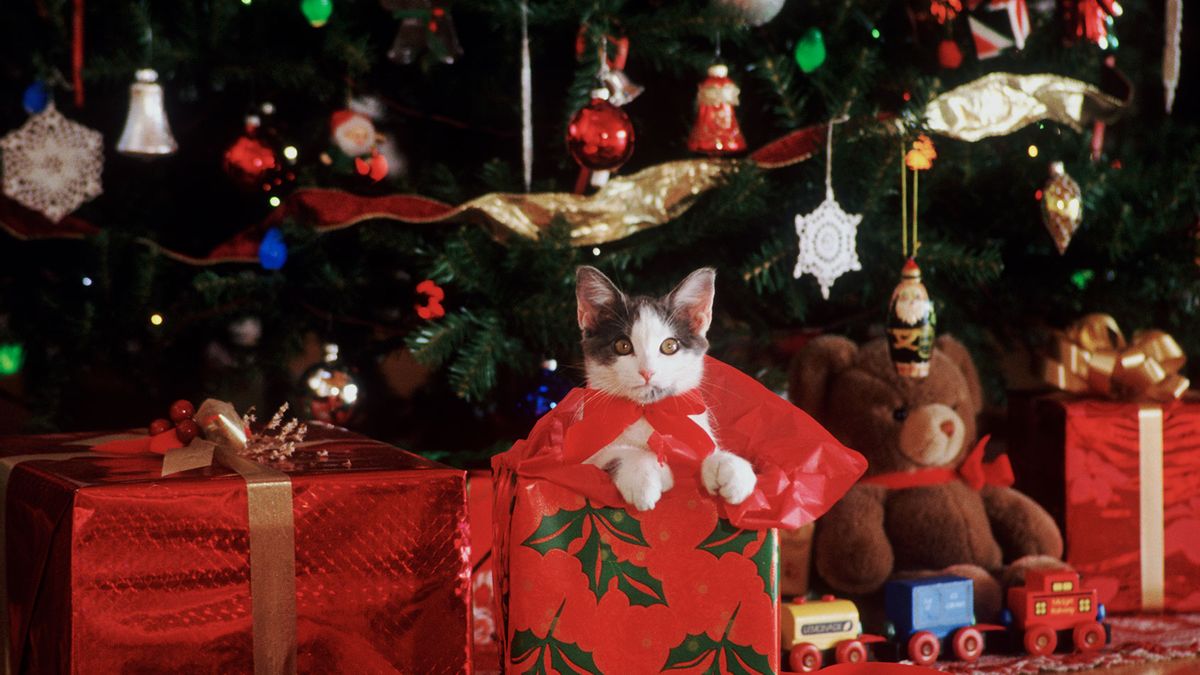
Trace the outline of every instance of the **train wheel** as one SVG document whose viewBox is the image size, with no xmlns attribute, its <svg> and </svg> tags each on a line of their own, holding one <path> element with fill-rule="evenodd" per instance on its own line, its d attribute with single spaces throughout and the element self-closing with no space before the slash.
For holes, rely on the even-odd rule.
<svg viewBox="0 0 1200 675">
<path fill-rule="evenodd" d="M 867 660 L 867 655 L 865 646 L 859 640 L 846 640 L 837 644 L 835 651 L 835 657 L 836 663 L 859 663 Z"/>
<path fill-rule="evenodd" d="M 792 670 L 796 672 L 813 672 L 819 670 L 822 665 L 822 653 L 816 646 L 810 643 L 803 643 L 794 647 L 789 654 L 789 664 Z"/>
<path fill-rule="evenodd" d="M 955 656 L 960 660 L 967 662 L 975 662 L 981 655 L 984 648 L 984 638 L 981 632 L 975 627 L 970 626 L 959 629 L 954 635 L 952 645 Z"/>
<path fill-rule="evenodd" d="M 1057 645 L 1057 635 L 1055 631 L 1048 626 L 1042 625 L 1030 627 L 1025 633 L 1023 640 L 1024 645 L 1027 652 L 1032 655 L 1045 655 L 1054 652 Z"/>
<path fill-rule="evenodd" d="M 940 642 L 936 636 L 928 631 L 919 631 L 908 640 L 907 652 L 909 657 L 916 665 L 928 665 L 937 660 L 940 652 Z"/>
<path fill-rule="evenodd" d="M 1085 653 L 1094 651 L 1100 649 L 1106 642 L 1106 634 L 1103 626 L 1097 622 L 1089 622 L 1075 626 L 1073 630 L 1073 640 L 1076 651 Z"/>
</svg>

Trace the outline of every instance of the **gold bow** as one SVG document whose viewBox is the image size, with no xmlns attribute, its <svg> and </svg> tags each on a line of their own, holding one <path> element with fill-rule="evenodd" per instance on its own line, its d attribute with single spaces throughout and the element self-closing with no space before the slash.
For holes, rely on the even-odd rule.
<svg viewBox="0 0 1200 675">
<path fill-rule="evenodd" d="M 1128 344 L 1115 319 L 1110 315 L 1098 313 L 1088 315 L 1077 321 L 1066 332 L 1057 332 L 1053 346 L 1055 357 L 1045 361 L 1043 377 L 1049 384 L 1066 391 L 1078 393 L 1091 393 L 1127 399 L 1139 398 L 1167 402 L 1177 399 L 1189 388 L 1189 380 L 1178 373 L 1187 360 L 1183 350 L 1170 334 L 1157 330 L 1139 331 Z"/>
</svg>

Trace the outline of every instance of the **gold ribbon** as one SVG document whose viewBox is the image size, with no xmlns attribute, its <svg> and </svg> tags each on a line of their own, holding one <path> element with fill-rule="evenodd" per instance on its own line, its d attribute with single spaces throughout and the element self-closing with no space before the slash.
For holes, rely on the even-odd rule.
<svg viewBox="0 0 1200 675">
<path fill-rule="evenodd" d="M 1189 380 L 1178 372 L 1187 360 L 1179 344 L 1167 333 L 1157 330 L 1139 331 L 1128 345 L 1115 319 L 1108 314 L 1091 314 L 1080 319 L 1066 331 L 1056 333 L 1052 357 L 1044 363 L 1043 379 L 1057 388 L 1074 393 L 1090 393 L 1126 399 L 1148 399 L 1160 402 L 1168 402 L 1179 398 L 1189 387 Z"/>
<path fill-rule="evenodd" d="M 924 112 L 926 128 L 936 133 L 971 142 L 989 137 L 1009 134 L 1031 123 L 1047 119 L 1067 125 L 1079 131 L 1092 121 L 1112 121 L 1128 105 L 1128 101 L 1121 101 L 1084 82 L 1052 74 L 1020 75 L 998 71 L 940 94 L 928 103 Z"/>
<path fill-rule="evenodd" d="M 1139 440 L 1139 516 L 1140 538 L 1141 606 L 1145 610 L 1160 610 L 1164 607 L 1165 584 L 1164 523 L 1163 412 L 1160 406 L 1152 404 L 1141 404 L 1138 414 Z"/>
</svg>

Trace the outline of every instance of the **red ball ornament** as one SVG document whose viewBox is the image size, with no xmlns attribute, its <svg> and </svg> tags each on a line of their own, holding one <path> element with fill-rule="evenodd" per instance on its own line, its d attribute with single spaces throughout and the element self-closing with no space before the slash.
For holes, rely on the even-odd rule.
<svg viewBox="0 0 1200 675">
<path fill-rule="evenodd" d="M 292 182 L 296 176 L 284 166 L 275 148 L 277 144 L 271 142 L 271 134 L 261 127 L 260 120 L 255 116 L 249 116 L 246 121 L 245 132 L 225 151 L 223 164 L 225 172 L 240 188 L 254 192 L 270 192 Z"/>
<path fill-rule="evenodd" d="M 175 428 L 175 432 L 179 441 L 185 444 L 189 443 L 200 434 L 200 426 L 191 419 L 183 419 L 178 422 Z"/>
<path fill-rule="evenodd" d="M 938 59 L 939 63 L 943 68 L 950 69 L 957 69 L 961 64 L 963 60 L 963 56 L 960 49 L 955 41 L 947 38 L 942 41 L 938 47 Z"/>
<path fill-rule="evenodd" d="M 169 412 L 170 419 L 177 423 L 191 418 L 195 413 L 195 409 L 192 403 L 186 400 L 178 400 L 171 405 Z"/>
<path fill-rule="evenodd" d="M 165 432 L 173 428 L 173 424 L 170 420 L 159 418 L 150 423 L 149 428 L 150 435 L 157 435 Z"/>
<path fill-rule="evenodd" d="M 592 100 L 573 116 L 568 126 L 566 141 L 569 150 L 579 166 L 592 171 L 609 171 L 617 169 L 629 159 L 634 149 L 634 131 L 632 123 L 624 111 L 607 100 L 608 92 L 604 88 L 592 91 Z"/>
</svg>

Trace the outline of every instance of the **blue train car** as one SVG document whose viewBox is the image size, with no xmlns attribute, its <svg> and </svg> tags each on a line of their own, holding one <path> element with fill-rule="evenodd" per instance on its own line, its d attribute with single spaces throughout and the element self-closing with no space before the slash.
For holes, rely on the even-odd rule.
<svg viewBox="0 0 1200 675">
<path fill-rule="evenodd" d="M 978 659 L 984 648 L 984 631 L 1001 629 L 1001 626 L 976 625 L 973 603 L 973 583 L 970 579 L 954 576 L 943 576 L 930 578 L 890 581 L 885 587 L 885 607 L 888 620 L 886 631 L 902 653 L 918 665 L 927 665 L 935 661 L 943 651 L 949 651 L 962 661 L 972 662 Z"/>
</svg>

